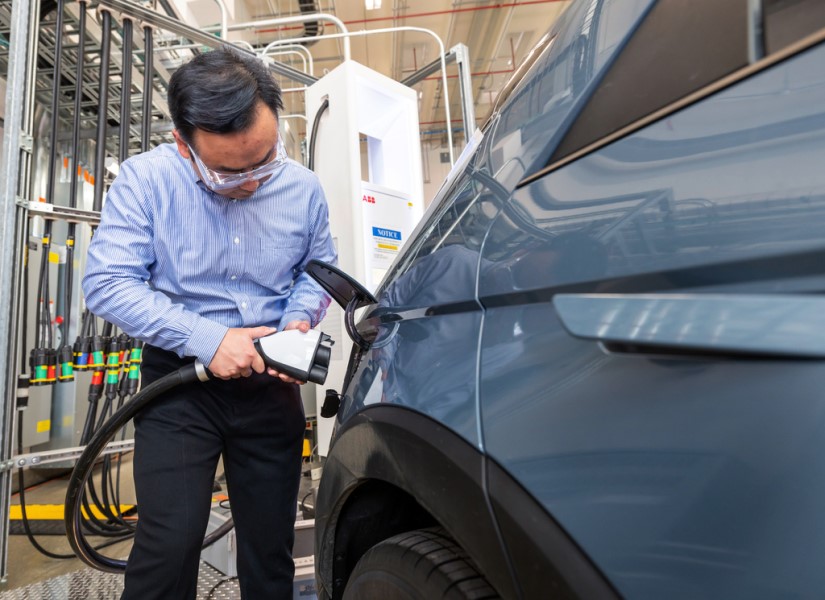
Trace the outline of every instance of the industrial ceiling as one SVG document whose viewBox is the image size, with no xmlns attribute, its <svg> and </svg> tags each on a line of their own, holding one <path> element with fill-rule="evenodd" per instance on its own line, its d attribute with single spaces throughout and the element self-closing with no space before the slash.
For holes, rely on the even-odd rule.
<svg viewBox="0 0 825 600">
<path fill-rule="evenodd" d="M 273 41 L 319 34 L 340 33 L 335 23 L 319 21 L 307 24 L 249 25 L 238 30 L 237 25 L 318 12 L 329 14 L 339 18 L 350 32 L 401 27 L 412 27 L 430 30 L 442 40 L 446 51 L 461 42 L 468 47 L 476 119 L 478 123 L 488 114 L 491 104 L 510 76 L 532 47 L 570 3 L 566 0 L 528 0 L 505 2 L 482 0 L 429 0 L 425 2 L 392 0 L 225 0 L 229 41 L 246 41 L 259 50 Z M 351 38 L 352 59 L 399 81 L 439 58 L 438 41 L 428 33 L 405 30 Z M 414 86 L 419 93 L 421 130 L 423 138 L 443 141 L 447 128 L 440 71 L 436 72 Z M 222 17 L 216 0 L 176 0 L 175 6 L 184 21 L 200 27 L 219 26 Z M 312 55 L 314 76 L 320 76 L 339 65 L 344 58 L 341 38 L 303 42 Z M 450 101 L 452 126 L 459 144 L 463 133 L 457 67 L 448 65 L 448 93 Z M 287 113 L 304 113 L 302 84 L 283 79 Z M 273 57 L 299 70 L 308 70 L 307 58 L 294 50 Z"/>
</svg>

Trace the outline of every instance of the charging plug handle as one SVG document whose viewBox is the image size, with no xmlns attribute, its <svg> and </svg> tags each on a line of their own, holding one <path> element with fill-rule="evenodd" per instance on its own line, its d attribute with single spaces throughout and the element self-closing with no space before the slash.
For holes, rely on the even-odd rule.
<svg viewBox="0 0 825 600">
<path fill-rule="evenodd" d="M 304 333 L 298 330 L 287 330 L 260 338 L 254 342 L 254 346 L 261 356 L 267 366 L 301 381 L 323 384 L 326 380 L 331 354 L 332 339 L 326 334 L 314 330 Z"/>
</svg>

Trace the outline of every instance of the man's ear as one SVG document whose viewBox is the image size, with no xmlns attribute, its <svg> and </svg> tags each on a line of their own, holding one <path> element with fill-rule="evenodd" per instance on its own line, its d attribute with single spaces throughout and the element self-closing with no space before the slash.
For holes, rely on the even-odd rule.
<svg viewBox="0 0 825 600">
<path fill-rule="evenodd" d="M 191 154 L 187 143 L 183 139 L 176 129 L 171 131 L 172 133 L 177 145 L 178 150 L 182 157 L 188 160 L 191 159 Z"/>
</svg>

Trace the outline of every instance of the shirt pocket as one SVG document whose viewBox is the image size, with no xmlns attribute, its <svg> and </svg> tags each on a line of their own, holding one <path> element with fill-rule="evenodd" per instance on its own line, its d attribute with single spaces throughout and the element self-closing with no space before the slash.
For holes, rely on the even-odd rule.
<svg viewBox="0 0 825 600">
<path fill-rule="evenodd" d="M 253 250 L 248 258 L 248 275 L 253 281 L 278 293 L 284 294 L 288 292 L 293 280 L 293 270 L 303 258 L 305 251 L 305 241 L 296 238 L 295 240 L 280 240 L 262 239 L 252 246 Z"/>
</svg>

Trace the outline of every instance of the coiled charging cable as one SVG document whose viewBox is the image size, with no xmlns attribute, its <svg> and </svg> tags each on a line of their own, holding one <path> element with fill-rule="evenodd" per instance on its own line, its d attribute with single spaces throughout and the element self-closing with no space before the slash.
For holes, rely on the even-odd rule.
<svg viewBox="0 0 825 600">
<path fill-rule="evenodd" d="M 211 378 L 208 371 L 199 361 L 185 366 L 161 378 L 144 388 L 118 410 L 94 434 L 76 463 L 68 484 L 65 502 L 65 524 L 68 540 L 75 554 L 86 564 L 101 571 L 113 573 L 121 573 L 125 571 L 127 561 L 111 558 L 100 554 L 85 538 L 83 531 L 83 521 L 81 510 L 83 491 L 99 456 L 109 442 L 117 433 L 123 427 L 148 404 L 167 391 L 177 386 L 198 381 L 205 382 Z M 217 529 L 204 538 L 203 548 L 207 547 L 222 537 L 233 528 L 233 522 L 231 518 Z"/>
</svg>

